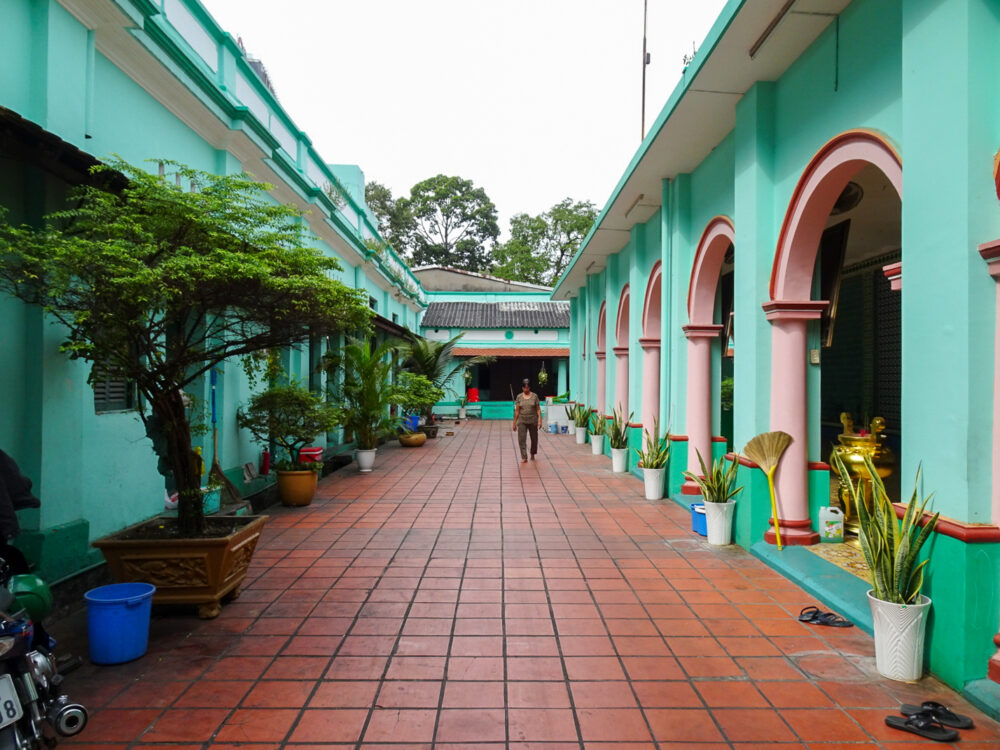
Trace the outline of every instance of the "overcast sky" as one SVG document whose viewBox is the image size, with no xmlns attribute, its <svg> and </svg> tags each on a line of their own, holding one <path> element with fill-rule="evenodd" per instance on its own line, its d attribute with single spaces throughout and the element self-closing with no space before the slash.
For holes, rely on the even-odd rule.
<svg viewBox="0 0 1000 750">
<path fill-rule="evenodd" d="M 484 188 L 498 208 L 503 236 L 515 212 L 540 213 L 567 196 L 603 206 L 640 142 L 642 0 L 282 0 L 201 0 L 224 29 L 242 38 L 249 53 L 263 61 L 284 107 L 328 163 L 359 163 L 367 178 L 388 185 L 396 196 L 407 193 L 414 183 L 439 173 L 461 176 Z M 725 0 L 648 0 L 647 126 L 653 122 L 680 77 L 684 54 L 703 41 Z"/>
</svg>

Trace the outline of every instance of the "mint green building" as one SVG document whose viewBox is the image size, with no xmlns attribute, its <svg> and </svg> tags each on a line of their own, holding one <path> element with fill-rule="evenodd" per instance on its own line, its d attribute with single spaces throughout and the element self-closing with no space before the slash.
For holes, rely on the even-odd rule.
<svg viewBox="0 0 1000 750">
<path fill-rule="evenodd" d="M 0 202 L 14 222 L 38 222 L 44 214 L 61 206 L 68 186 L 81 182 L 89 165 L 114 153 L 175 180 L 169 169 L 150 160 L 171 160 L 220 174 L 245 171 L 274 186 L 273 197 L 307 211 L 307 221 L 318 247 L 341 262 L 341 281 L 367 292 L 379 332 L 393 335 L 417 330 L 427 297 L 405 263 L 377 240 L 374 217 L 363 202 L 364 176 L 358 167 L 327 164 L 278 101 L 259 62 L 251 60 L 196 0 L 12 0 L 4 3 L 0 23 Z M 164 480 L 125 383 L 106 381 L 96 390 L 88 385 L 88 365 L 59 354 L 60 332 L 38 309 L 0 297 L 0 390 L 5 394 L 0 414 L 0 444 L 33 480 L 43 507 L 22 513 L 20 544 L 50 582 L 78 572 L 101 559 L 88 542 L 164 510 Z M 233 363 L 218 380 L 220 460 L 245 495 L 260 489 L 266 480 L 244 483 L 242 466 L 260 461 L 260 447 L 235 425 L 236 408 L 251 394 L 239 363 Z M 284 365 L 291 375 L 319 390 L 325 385 L 313 369 L 325 349 L 340 342 L 317 340 L 307 350 L 286 352 Z M 343 449 L 336 433 L 325 442 L 330 450 Z M 211 443 L 207 439 L 203 454 L 211 462 Z M 303 71 L 318 77 L 326 71 Z"/>
<path fill-rule="evenodd" d="M 888 491 L 896 499 L 908 499 L 920 465 L 920 496 L 934 492 L 933 509 L 943 516 L 932 539 L 925 591 L 934 601 L 927 642 L 930 670 L 984 704 L 992 701 L 1000 671 L 993 638 L 1000 629 L 1000 237 L 998 192 L 1000 7 L 990 0 L 826 0 L 820 2 L 729 1 L 632 159 L 552 297 L 571 302 L 571 394 L 608 414 L 616 405 L 633 414 L 633 442 L 657 419 L 672 432 L 668 491 L 679 503 L 696 500 L 697 486 L 684 484 L 682 471 L 697 468 L 696 451 L 706 457 L 740 449 L 757 433 L 781 429 L 794 437 L 778 468 L 778 517 L 786 549 L 776 552 L 764 474 L 741 458 L 735 540 L 862 626 L 870 629 L 865 583 L 805 549 L 818 541 L 819 511 L 835 494 L 827 461 L 848 412 L 862 429 L 882 416 Z M 723 382 L 732 377 L 732 410 L 722 408 Z"/>
</svg>

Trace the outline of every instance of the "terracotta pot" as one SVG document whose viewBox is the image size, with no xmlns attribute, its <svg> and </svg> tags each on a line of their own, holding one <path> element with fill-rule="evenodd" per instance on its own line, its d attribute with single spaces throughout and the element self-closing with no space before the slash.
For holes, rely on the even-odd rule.
<svg viewBox="0 0 1000 750">
<path fill-rule="evenodd" d="M 200 618 L 214 618 L 219 614 L 223 597 L 236 598 L 239 594 L 239 587 L 245 577 L 267 516 L 232 517 L 235 530 L 226 536 L 196 539 L 168 539 L 118 538 L 132 533 L 150 521 L 134 525 L 93 543 L 103 554 L 114 579 L 119 582 L 143 582 L 152 584 L 157 588 L 152 600 L 156 604 L 197 604 Z"/>
<path fill-rule="evenodd" d="M 317 488 L 318 478 L 317 472 L 311 470 L 299 471 L 280 471 L 276 472 L 279 497 L 283 505 L 291 507 L 300 507 L 309 505 L 314 497 Z"/>
<path fill-rule="evenodd" d="M 407 447 L 415 447 L 422 446 L 426 441 L 428 439 L 426 433 L 421 432 L 399 434 L 398 439 L 400 444 Z"/>
</svg>

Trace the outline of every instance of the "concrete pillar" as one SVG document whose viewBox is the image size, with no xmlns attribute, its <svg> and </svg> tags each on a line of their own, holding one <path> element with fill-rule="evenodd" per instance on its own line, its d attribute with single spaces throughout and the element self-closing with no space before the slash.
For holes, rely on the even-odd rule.
<svg viewBox="0 0 1000 750">
<path fill-rule="evenodd" d="M 687 369 L 687 405 L 688 471 L 702 476 L 699 454 L 710 468 L 712 458 L 711 445 L 711 364 L 712 342 L 717 339 L 722 329 L 722 325 L 687 325 L 682 328 L 688 340 Z M 696 483 L 688 478 L 682 488 L 682 495 L 700 495 L 700 489 Z"/>
<path fill-rule="evenodd" d="M 557 374 L 557 394 L 560 395 L 568 391 L 567 371 L 568 363 L 568 358 L 560 358 L 556 360 Z"/>
<path fill-rule="evenodd" d="M 993 409 L 992 450 L 992 467 L 991 516 L 994 524 L 1000 524 L 1000 239 L 980 246 L 980 254 L 988 264 L 989 273 L 996 282 L 996 299 L 994 337 Z M 991 663 L 991 670 L 995 671 Z"/>
<path fill-rule="evenodd" d="M 772 323 L 772 365 L 770 426 L 772 431 L 782 430 L 792 436 L 792 441 L 781 458 L 775 478 L 775 487 L 779 522 L 783 545 L 810 545 L 819 542 L 819 535 L 812 530 L 809 512 L 808 477 L 808 414 L 806 368 L 807 362 L 807 325 L 810 320 L 817 320 L 828 303 L 824 301 L 775 301 L 763 305 L 767 318 Z M 776 543 L 773 527 L 766 532 L 765 541 Z"/>
<path fill-rule="evenodd" d="M 607 391 L 606 382 L 607 378 L 606 369 L 606 352 L 602 351 L 598 351 L 594 353 L 597 360 L 597 408 L 599 413 L 603 415 L 607 415 L 606 391 Z"/>
<path fill-rule="evenodd" d="M 629 346 L 618 346 L 613 348 L 615 359 L 615 389 L 614 408 L 622 413 L 623 418 L 628 419 L 629 415 Z"/>
</svg>

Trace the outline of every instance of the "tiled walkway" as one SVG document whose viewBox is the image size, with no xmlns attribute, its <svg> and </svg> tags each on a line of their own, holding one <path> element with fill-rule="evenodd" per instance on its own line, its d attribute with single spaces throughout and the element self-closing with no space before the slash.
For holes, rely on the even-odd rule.
<svg viewBox="0 0 1000 750">
<path fill-rule="evenodd" d="M 943 747 L 884 727 L 883 719 L 904 700 L 938 699 L 976 717 L 977 729 L 963 732 L 962 749 L 1000 746 L 999 727 L 931 679 L 915 687 L 890 682 L 875 676 L 871 639 L 858 630 L 808 627 L 794 618 L 811 597 L 738 548 L 712 548 L 690 532 L 690 516 L 670 502 L 647 503 L 636 478 L 610 474 L 610 462 L 564 436 L 542 435 L 539 461 L 521 466 L 508 422 L 471 422 L 419 449 L 380 448 L 374 473 L 361 475 L 354 464 L 328 477 L 310 508 L 274 509 L 244 592 L 214 621 L 201 621 L 182 613 L 160 613 L 154 620 L 149 654 L 134 663 L 113 667 L 85 666 L 67 679 L 68 692 L 96 710 L 91 724 L 75 742 L 103 750 L 298 747 L 403 749 L 634 750 L 658 748 L 916 748 Z"/>
</svg>

